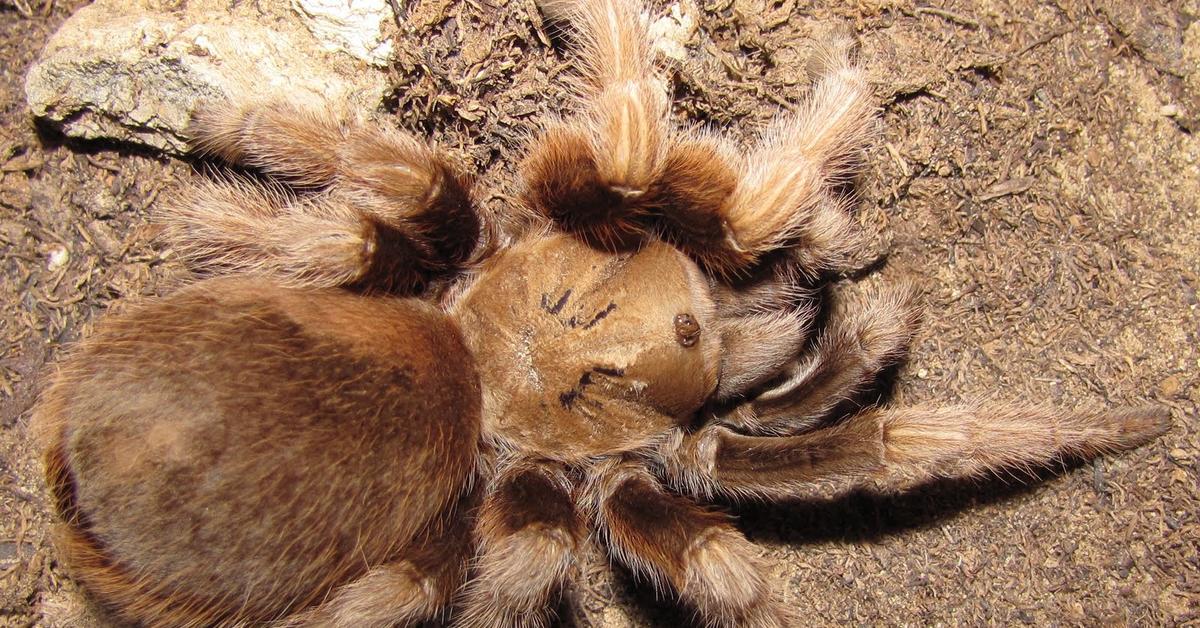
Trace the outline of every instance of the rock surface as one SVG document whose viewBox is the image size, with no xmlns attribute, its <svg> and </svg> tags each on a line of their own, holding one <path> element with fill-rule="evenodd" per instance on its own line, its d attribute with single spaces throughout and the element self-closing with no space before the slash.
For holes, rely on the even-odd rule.
<svg viewBox="0 0 1200 628">
<path fill-rule="evenodd" d="M 311 34 L 320 41 L 322 48 L 329 52 L 344 52 L 373 66 L 386 67 L 392 53 L 392 43 L 384 29 L 392 13 L 388 0 L 292 0 L 292 7 L 300 15 Z"/>
<path fill-rule="evenodd" d="M 680 62 L 687 61 L 689 47 L 694 46 L 698 37 L 699 26 L 697 20 L 698 8 L 693 1 L 688 0 L 682 3 L 676 2 L 669 7 L 666 15 L 651 23 L 650 28 L 650 35 L 654 43 L 654 48 L 663 55 Z"/>
<path fill-rule="evenodd" d="M 291 9 L 282 3 L 229 2 L 202 0 L 180 3 L 169 0 L 100 0 L 79 10 L 56 32 L 26 77 L 26 95 L 31 111 L 73 138 L 122 140 L 178 154 L 186 150 L 186 127 L 194 106 L 203 99 L 278 91 L 297 98 L 316 98 L 349 101 L 364 109 L 377 107 L 388 85 L 382 68 L 391 49 L 384 30 L 393 22 L 387 0 L 295 0 Z"/>
</svg>

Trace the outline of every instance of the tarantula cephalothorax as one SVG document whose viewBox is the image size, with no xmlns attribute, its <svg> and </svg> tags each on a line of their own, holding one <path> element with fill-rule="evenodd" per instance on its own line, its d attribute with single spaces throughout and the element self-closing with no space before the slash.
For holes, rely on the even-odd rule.
<svg viewBox="0 0 1200 628">
<path fill-rule="evenodd" d="M 109 317 L 66 360 L 38 407 L 34 422 L 45 443 L 48 483 L 61 516 L 58 550 L 80 583 L 119 616 L 144 625 L 382 626 L 420 622 L 456 607 L 451 619 L 463 626 L 542 625 L 591 530 L 620 564 L 677 594 L 709 622 L 731 627 L 792 624 L 790 612 L 772 593 L 752 546 L 708 500 L 787 499 L 821 484 L 905 486 L 935 478 L 970 476 L 1135 447 L 1166 429 L 1161 410 L 1063 412 L 1028 406 L 872 407 L 837 421 L 834 413 L 905 352 L 919 320 L 911 289 L 901 285 L 843 300 L 816 332 L 811 297 L 822 276 L 854 249 L 854 225 L 836 191 L 851 173 L 873 116 L 867 87 L 844 38 L 832 37 L 817 55 L 815 89 L 797 114 L 782 117 L 746 155 L 712 134 L 672 130 L 669 99 L 656 73 L 640 8 L 631 0 L 544 2 L 549 16 L 572 23 L 583 62 L 574 117 L 551 121 L 527 149 L 519 208 L 503 221 L 475 213 L 464 181 L 440 154 L 410 137 L 329 109 L 272 102 L 208 105 L 197 114 L 195 137 L 202 150 L 261 171 L 261 178 L 210 181 L 179 204 L 169 219 L 176 248 L 215 277 Z"/>
</svg>

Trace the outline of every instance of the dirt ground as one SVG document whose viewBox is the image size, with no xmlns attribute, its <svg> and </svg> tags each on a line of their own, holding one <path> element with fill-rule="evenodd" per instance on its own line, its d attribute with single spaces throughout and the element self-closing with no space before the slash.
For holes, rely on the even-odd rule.
<svg viewBox="0 0 1200 628">
<path fill-rule="evenodd" d="M 882 108 L 882 131 L 862 180 L 859 219 L 871 237 L 870 281 L 909 277 L 923 288 L 929 307 L 926 326 L 897 382 L 895 402 L 989 398 L 1044 400 L 1060 405 L 1161 403 L 1172 410 L 1173 428 L 1164 438 L 1137 451 L 1047 473 L 1039 484 L 999 481 L 930 487 L 904 496 L 856 494 L 831 502 L 802 502 L 780 507 L 738 507 L 744 531 L 761 547 L 778 589 L 816 625 L 1200 625 L 1200 421 L 1200 352 L 1197 290 L 1200 286 L 1200 142 L 1177 111 L 1186 103 L 1178 66 L 1169 66 L 1179 44 L 1167 31 L 1131 29 L 1118 13 L 1147 4 L 1185 27 L 1200 14 L 1195 2 L 1120 3 L 934 0 L 935 7 L 907 1 L 712 0 L 700 3 L 704 36 L 691 62 L 673 68 L 678 113 L 745 139 L 805 93 L 808 38 L 835 23 L 859 33 Z M 52 520 L 25 425 L 48 366 L 111 304 L 127 297 L 163 293 L 183 273 L 170 251 L 155 242 L 154 210 L 181 183 L 194 177 L 191 165 L 119 146 L 70 144 L 33 124 L 23 100 L 22 76 L 48 37 L 78 3 L 65 0 L 0 0 L 0 546 L 0 626 L 89 626 L 97 622 L 56 563 L 48 535 Z M 481 198 L 494 208 L 503 204 L 522 137 L 564 99 L 552 77 L 563 69 L 563 51 L 551 45 L 530 1 L 422 0 L 409 6 L 388 107 L 398 125 L 432 137 L 481 172 Z M 561 610 L 569 625 L 686 626 L 690 617 L 622 571 L 613 576 L 596 553 Z"/>
</svg>

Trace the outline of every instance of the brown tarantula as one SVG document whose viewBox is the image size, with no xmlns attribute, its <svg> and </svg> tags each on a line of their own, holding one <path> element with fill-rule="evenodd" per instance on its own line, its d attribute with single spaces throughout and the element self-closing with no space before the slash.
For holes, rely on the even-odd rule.
<svg viewBox="0 0 1200 628">
<path fill-rule="evenodd" d="M 198 148 L 260 174 L 212 180 L 180 202 L 169 220 L 176 247 L 215 277 L 108 317 L 66 360 L 36 411 L 36 427 L 45 444 L 48 483 L 62 519 L 57 548 L 77 580 L 117 616 L 145 625 L 387 626 L 425 621 L 447 612 L 462 626 L 543 625 L 592 531 L 619 564 L 677 594 L 711 624 L 778 627 L 796 620 L 774 594 L 752 546 L 710 500 L 784 500 L 825 485 L 906 487 L 933 479 L 973 476 L 1137 447 L 1165 430 L 1167 417 L 1157 408 L 1071 413 L 1029 406 L 869 407 L 838 420 L 838 414 L 906 351 L 919 323 L 914 293 L 902 284 L 841 302 L 816 331 L 813 291 L 856 250 L 855 228 L 841 192 L 859 160 L 874 116 L 868 86 L 844 36 L 831 37 L 817 54 L 814 91 L 797 113 L 781 117 L 744 156 L 715 134 L 672 129 L 666 85 L 656 72 L 642 10 L 633 0 L 545 1 L 548 16 L 571 24 L 583 64 L 576 81 L 578 112 L 546 123 L 521 164 L 522 193 L 506 217 L 476 211 L 465 181 L 436 149 L 331 108 L 262 101 L 203 106 L 193 127 Z"/>
</svg>

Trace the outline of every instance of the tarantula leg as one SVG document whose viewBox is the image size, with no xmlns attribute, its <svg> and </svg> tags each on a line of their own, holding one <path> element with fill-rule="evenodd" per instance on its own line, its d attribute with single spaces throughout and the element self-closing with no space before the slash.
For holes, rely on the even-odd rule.
<svg viewBox="0 0 1200 628">
<path fill-rule="evenodd" d="M 657 587 L 674 589 L 685 602 L 695 607 L 709 625 L 760 627 L 793 625 L 786 611 L 772 593 L 752 544 L 732 526 L 728 515 L 700 507 L 690 500 L 664 491 L 654 478 L 640 466 L 628 463 L 606 470 L 598 482 L 597 509 L 598 524 L 614 557 L 637 573 L 650 579 Z"/>
<path fill-rule="evenodd" d="M 417 267 L 425 274 L 445 273 L 465 263 L 478 245 L 483 225 L 471 202 L 468 181 L 457 173 L 442 153 L 404 133 L 370 124 L 323 106 L 299 106 L 288 103 L 233 104 L 229 102 L 204 105 L 196 113 L 191 130 L 197 149 L 232 162 L 251 166 L 292 185 L 309 190 L 329 190 L 360 217 L 349 224 L 371 223 L 381 258 L 396 249 L 419 254 Z M 185 219 L 197 220 L 209 216 L 202 208 L 183 213 Z M 384 266 L 413 265 L 413 260 L 399 259 Z"/>
<path fill-rule="evenodd" d="M 824 484 L 844 488 L 860 485 L 901 488 L 936 479 L 970 478 L 1016 471 L 1031 473 L 1034 468 L 1057 464 L 1069 458 L 1087 458 L 1137 447 L 1166 432 L 1170 419 L 1162 408 L 1146 407 L 1107 411 L 1064 411 L 1035 406 L 965 406 L 880 408 L 865 411 L 837 425 L 792 437 L 747 436 L 714 424 L 671 444 L 666 456 L 672 481 L 696 494 L 781 499 L 805 495 Z"/>
<path fill-rule="evenodd" d="M 734 240 L 755 259 L 769 251 L 790 246 L 800 254 L 800 268 L 813 275 L 831 267 L 857 247 L 857 235 L 844 204 L 831 198 L 829 188 L 844 181 L 854 166 L 856 154 L 867 139 L 873 113 L 869 90 L 862 71 L 850 58 L 851 41 L 843 36 L 828 39 L 819 55 L 823 58 L 824 72 L 801 111 L 776 121 L 746 158 L 743 175 L 729 202 L 726 215 Z"/>
<path fill-rule="evenodd" d="M 723 316 L 733 317 L 789 311 L 801 308 L 814 310 L 822 300 L 821 289 L 825 282 L 812 280 L 806 277 L 798 270 L 784 250 L 763 260 L 746 275 L 731 282 L 712 281 L 711 286 L 718 312 Z"/>
<path fill-rule="evenodd" d="M 561 470 L 548 464 L 521 462 L 505 471 L 494 483 L 485 497 L 477 523 L 477 534 L 480 551 L 472 580 L 464 592 L 464 609 L 456 625 L 473 628 L 523 627 L 534 628 L 544 626 L 550 621 L 550 605 L 569 580 L 574 555 L 586 532 L 575 507 L 568 479 Z"/>
<path fill-rule="evenodd" d="M 920 324 L 921 311 L 915 289 L 909 283 L 897 283 L 860 296 L 851 297 L 842 302 L 831 315 L 831 320 L 809 351 L 802 354 L 784 368 L 782 376 L 767 385 L 766 389 L 720 417 L 722 423 L 757 434 L 793 433 L 814 427 L 842 402 L 854 398 L 873 382 L 881 371 L 898 362 L 905 354 Z"/>
<path fill-rule="evenodd" d="M 612 247 L 644 234 L 646 227 L 641 220 L 648 192 L 662 174 L 669 131 L 669 104 L 664 85 L 656 75 L 649 35 L 638 3 L 613 0 L 550 0 L 539 3 L 550 17 L 573 25 L 581 68 L 575 89 L 584 106 L 582 112 L 552 127 L 532 144 L 522 168 L 525 187 L 524 198 L 529 207 L 566 229 Z"/>
<path fill-rule="evenodd" d="M 715 395 L 718 400 L 730 399 L 767 381 L 794 359 L 797 352 L 802 348 L 815 315 L 811 308 L 798 307 L 791 310 L 724 318 L 718 323 L 722 346 L 719 383 Z"/>
<path fill-rule="evenodd" d="M 869 134 L 873 110 L 863 71 L 850 58 L 851 39 L 839 36 L 829 38 L 818 55 L 822 74 L 807 102 L 796 113 L 780 118 L 768 128 L 757 145 L 743 159 L 732 158 L 733 150 L 721 138 L 700 134 L 675 140 L 669 148 L 666 171 L 657 194 L 657 209 L 663 216 L 666 235 L 720 277 L 741 276 L 770 252 L 788 249 L 798 269 L 811 278 L 842 263 L 858 246 L 858 234 L 844 202 L 831 192 L 853 172 L 859 152 Z"/>
<path fill-rule="evenodd" d="M 386 290 L 419 287 L 427 278 L 423 261 L 432 254 L 421 240 L 412 239 L 357 211 L 352 204 L 333 191 L 298 198 L 280 186 L 260 185 L 234 178 L 197 185 L 165 213 L 166 233 L 176 251 L 195 270 L 208 275 L 237 272 L 271 276 L 286 285 L 297 287 L 359 286 L 368 289 Z"/>
<path fill-rule="evenodd" d="M 420 241 L 433 252 L 425 261 L 443 271 L 453 270 L 467 262 L 478 247 L 486 226 L 474 207 L 470 194 L 471 181 L 458 173 L 442 153 L 411 136 L 392 129 L 362 126 L 354 129 L 342 152 L 338 186 L 344 187 L 357 198 L 362 211 L 398 233 Z"/>
<path fill-rule="evenodd" d="M 361 577 L 333 592 L 330 598 L 314 608 L 274 624 L 270 628 L 354 628 L 362 626 L 406 626 L 437 618 L 451 605 L 455 593 L 464 581 L 473 546 L 471 539 L 469 509 L 474 499 L 472 494 L 461 499 L 460 504 L 443 515 L 441 522 L 430 529 L 409 549 L 402 552 L 403 560 L 374 567 Z"/>
</svg>

